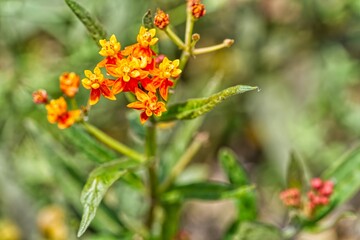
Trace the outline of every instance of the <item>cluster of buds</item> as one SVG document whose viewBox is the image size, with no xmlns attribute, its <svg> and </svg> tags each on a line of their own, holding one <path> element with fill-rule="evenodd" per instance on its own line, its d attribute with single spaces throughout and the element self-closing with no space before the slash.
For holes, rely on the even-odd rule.
<svg viewBox="0 0 360 240">
<path fill-rule="evenodd" d="M 312 217 L 315 212 L 319 207 L 324 206 L 328 204 L 334 188 L 334 184 L 330 181 L 324 181 L 319 178 L 313 178 L 310 183 L 310 189 L 307 193 L 306 197 L 302 195 L 300 189 L 296 188 L 290 188 L 285 190 L 280 193 L 280 199 L 286 206 L 301 210 L 304 215 L 308 217 Z"/>
<path fill-rule="evenodd" d="M 333 192 L 334 184 L 330 181 L 324 181 L 319 178 L 315 178 L 311 180 L 311 189 L 308 193 L 307 195 L 309 203 L 308 204 L 308 210 L 310 215 L 313 215 L 312 214 L 318 206 L 324 206 L 328 204 L 329 203 L 329 199 L 331 196 Z"/>
<path fill-rule="evenodd" d="M 50 123 L 57 123 L 59 128 L 62 129 L 67 128 L 74 124 L 81 116 L 81 110 L 77 109 L 73 110 L 68 110 L 68 105 L 65 98 L 73 98 L 78 91 L 79 86 L 80 82 L 80 77 L 76 73 L 72 72 L 64 72 L 59 78 L 60 88 L 64 95 L 57 99 L 53 99 L 49 101 L 48 95 L 46 91 L 42 89 L 35 91 L 32 95 L 34 103 L 39 104 L 44 104 L 46 108 L 47 112 L 47 118 Z"/>
<path fill-rule="evenodd" d="M 205 15 L 206 11 L 204 4 L 201 3 L 201 0 L 188 0 L 188 6 L 189 10 L 194 18 L 197 19 L 198 19 Z"/>
</svg>

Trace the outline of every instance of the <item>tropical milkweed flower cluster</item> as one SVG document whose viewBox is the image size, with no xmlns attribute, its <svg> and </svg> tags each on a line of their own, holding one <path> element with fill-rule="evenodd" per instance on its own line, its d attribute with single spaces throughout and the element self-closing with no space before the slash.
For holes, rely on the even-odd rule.
<svg viewBox="0 0 360 240">
<path fill-rule="evenodd" d="M 77 121 L 81 119 L 81 110 L 77 109 L 73 110 L 68 110 L 68 105 L 64 97 L 69 98 L 73 98 L 78 91 L 79 86 L 80 82 L 80 76 L 73 72 L 64 72 L 59 78 L 60 88 L 64 95 L 56 99 L 53 99 L 49 101 L 47 92 L 42 89 L 35 91 L 32 95 L 34 103 L 39 104 L 44 104 L 47 111 L 47 118 L 49 122 L 54 124 L 57 123 L 59 128 L 62 129 L 67 128 L 74 124 Z"/>
<path fill-rule="evenodd" d="M 302 195 L 300 189 L 296 188 L 290 188 L 285 190 L 281 192 L 279 197 L 286 206 L 301 210 L 304 215 L 308 217 L 312 217 L 315 212 L 318 208 L 322 206 L 326 206 L 329 202 L 334 189 L 334 184 L 330 181 L 325 181 L 319 178 L 313 178 L 310 182 L 310 190 L 307 192 L 306 197 Z"/>
<path fill-rule="evenodd" d="M 138 34 L 136 43 L 121 49 L 121 45 L 114 34 L 108 39 L 103 39 L 99 41 L 101 47 L 99 54 L 104 57 L 93 69 L 84 71 L 85 77 L 81 81 L 84 88 L 90 90 L 89 105 L 95 105 L 102 96 L 110 100 L 116 100 L 116 95 L 122 92 L 130 92 L 134 94 L 137 100 L 128 104 L 127 107 L 142 111 L 140 118 L 141 123 L 145 123 L 152 115 L 159 116 L 167 110 L 165 104 L 168 98 L 169 87 L 174 86 L 174 81 L 181 74 L 181 70 L 178 68 L 180 63 L 178 59 L 171 61 L 166 56 L 157 54 L 153 49 L 154 45 L 158 42 L 155 29 L 148 29 L 141 26 Z M 73 72 L 65 72 L 59 77 L 60 83 L 60 88 L 64 96 L 57 99 L 49 100 L 45 90 L 38 90 L 33 93 L 33 101 L 38 104 L 45 104 L 48 114 L 47 118 L 50 123 L 57 123 L 59 128 L 63 129 L 72 126 L 81 116 L 81 109 L 68 111 L 68 105 L 64 97 L 73 98 L 79 90 L 80 76 Z"/>
<path fill-rule="evenodd" d="M 98 53 L 104 57 L 96 66 L 93 71 L 85 70 L 85 74 L 86 78 L 82 79 L 82 84 L 85 88 L 90 90 L 90 95 L 89 104 L 94 106 L 99 100 L 101 95 L 111 100 L 115 100 L 118 93 L 125 92 L 132 92 L 138 101 L 127 104 L 128 107 L 142 111 L 140 117 L 141 123 L 145 123 L 152 115 L 159 116 L 166 111 L 165 102 L 168 98 L 169 88 L 174 85 L 174 80 L 179 77 L 181 71 L 179 68 L 179 60 L 170 60 L 166 57 L 160 56 L 153 50 L 153 46 L 158 42 L 158 38 L 155 37 L 156 29 L 147 29 L 141 25 L 137 38 L 137 43 L 126 47 L 121 51 L 121 45 L 118 41 L 115 35 L 112 35 L 109 40 L 104 39 L 99 41 L 102 48 Z M 110 78 L 105 77 L 105 72 Z"/>
</svg>

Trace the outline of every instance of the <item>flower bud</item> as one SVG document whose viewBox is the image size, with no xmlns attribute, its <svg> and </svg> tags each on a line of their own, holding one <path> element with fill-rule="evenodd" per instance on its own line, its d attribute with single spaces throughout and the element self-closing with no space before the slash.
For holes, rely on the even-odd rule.
<svg viewBox="0 0 360 240">
<path fill-rule="evenodd" d="M 156 14 L 154 18 L 154 25 L 160 29 L 164 29 L 168 26 L 170 22 L 169 17 L 169 15 L 165 13 L 165 12 L 160 9 L 158 9 Z"/>
<path fill-rule="evenodd" d="M 205 15 L 206 11 L 205 6 L 203 4 L 199 3 L 196 3 L 191 6 L 191 10 L 192 14 L 195 19 L 198 19 Z"/>
<path fill-rule="evenodd" d="M 33 102 L 36 104 L 46 104 L 48 101 L 48 96 L 46 91 L 42 89 L 37 90 L 32 93 Z"/>
<path fill-rule="evenodd" d="M 323 181 L 319 178 L 315 178 L 311 180 L 311 186 L 313 189 L 317 189 L 317 190 L 321 188 L 323 185 Z"/>
</svg>

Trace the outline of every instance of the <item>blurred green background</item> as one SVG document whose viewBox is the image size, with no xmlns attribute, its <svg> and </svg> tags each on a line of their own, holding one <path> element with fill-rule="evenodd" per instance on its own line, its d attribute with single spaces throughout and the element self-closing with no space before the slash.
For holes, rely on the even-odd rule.
<svg viewBox="0 0 360 240">
<path fill-rule="evenodd" d="M 220 43 L 226 38 L 236 39 L 231 48 L 191 59 L 183 74 L 172 101 L 178 101 L 196 97 L 212 78 L 221 79 L 220 89 L 237 84 L 259 86 L 261 90 L 232 98 L 207 115 L 200 130 L 210 133 L 209 143 L 197 156 L 189 174 L 222 180 L 216 157 L 218 149 L 223 146 L 230 146 L 238 155 L 257 187 L 260 205 L 260 220 L 282 226 L 284 213 L 276 193 L 284 186 L 284 175 L 290 152 L 295 151 L 301 156 L 311 175 L 317 176 L 329 165 L 358 143 L 360 126 L 360 0 L 203 0 L 208 13 L 195 24 L 195 31 L 201 35 L 198 47 Z M 109 159 L 116 156 L 104 148 L 93 150 L 89 146 L 97 144 L 76 127 L 62 131 L 47 122 L 45 109 L 32 103 L 31 92 L 42 87 L 54 98 L 61 95 L 58 85 L 58 76 L 65 71 L 73 71 L 83 76 L 83 70 L 92 68 L 100 59 L 97 47 L 81 23 L 62 0 L 0 0 L 0 214 L 0 239 L 41 239 L 40 235 L 63 234 L 67 237 L 50 239 L 74 239 L 81 214 L 79 198 L 81 189 L 89 172 L 101 160 L 97 156 Z M 114 33 L 123 46 L 134 43 L 144 12 L 159 7 L 169 13 L 172 26 L 179 35 L 183 37 L 185 16 L 185 0 L 144 0 L 81 0 L 82 5 L 99 19 L 109 34 Z M 207 205 L 196 203 L 189 204 L 183 216 L 183 227 L 195 239 L 221 239 L 221 233 L 227 226 L 233 213 L 231 203 L 210 204 L 212 210 L 202 211 Z M 120 96 L 116 102 L 102 100 L 91 111 L 89 121 L 111 135 L 132 146 L 142 145 L 131 127 L 127 118 L 134 118 L 125 107 L 126 99 Z M 131 199 L 142 199 L 130 188 L 119 182 L 105 200 L 103 216 L 96 217 L 104 224 L 98 224 L 82 239 L 109 239 L 120 223 L 111 218 L 107 226 L 107 212 L 119 213 L 120 209 L 130 216 L 140 216 L 143 210 L 130 205 Z M 336 225 L 325 239 L 360 239 L 360 233 L 356 231 L 357 219 Z M 161 52 L 174 59 L 179 57 L 179 50 L 158 30 Z M 86 101 L 89 92 L 82 88 L 76 99 L 83 105 Z M 42 226 L 43 218 L 55 218 L 58 227 Z M 346 208 L 359 212 L 357 197 Z M 165 129 L 163 135 L 170 134 L 171 129 Z M 11 233 L 14 238 L 1 237 Z M 199 219 L 198 211 L 204 216 Z"/>
</svg>

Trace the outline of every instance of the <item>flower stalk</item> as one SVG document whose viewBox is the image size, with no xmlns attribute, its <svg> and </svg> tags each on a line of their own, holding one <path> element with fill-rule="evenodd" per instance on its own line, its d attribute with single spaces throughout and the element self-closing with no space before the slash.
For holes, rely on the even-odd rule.
<svg viewBox="0 0 360 240">
<path fill-rule="evenodd" d="M 146 157 L 125 145 L 116 140 L 89 123 L 83 122 L 82 124 L 88 132 L 100 141 L 112 149 L 130 158 L 143 163 L 146 161 Z"/>
</svg>

